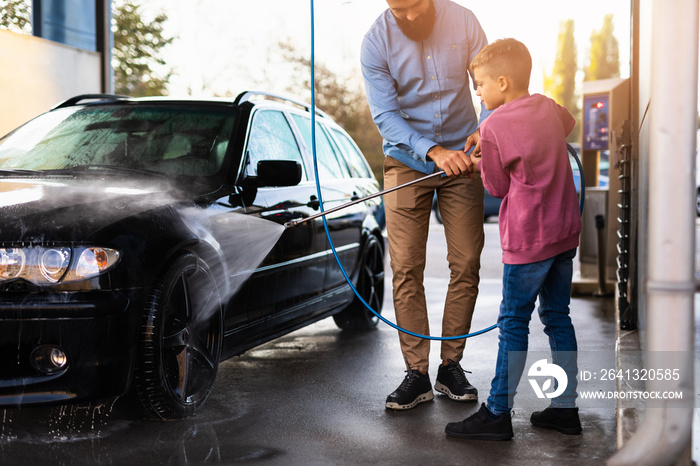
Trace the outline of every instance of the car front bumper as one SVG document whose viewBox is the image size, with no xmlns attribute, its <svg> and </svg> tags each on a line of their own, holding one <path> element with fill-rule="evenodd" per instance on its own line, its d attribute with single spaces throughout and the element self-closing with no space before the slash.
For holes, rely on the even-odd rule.
<svg viewBox="0 0 700 466">
<path fill-rule="evenodd" d="M 2 294 L 0 300 L 0 406 L 18 406 L 36 404 L 94 400 L 125 394 L 130 384 L 141 311 L 144 300 L 144 290 L 134 289 L 126 291 L 97 291 L 57 293 Z M 65 365 L 47 363 L 46 353 L 58 355 L 56 361 Z"/>
</svg>

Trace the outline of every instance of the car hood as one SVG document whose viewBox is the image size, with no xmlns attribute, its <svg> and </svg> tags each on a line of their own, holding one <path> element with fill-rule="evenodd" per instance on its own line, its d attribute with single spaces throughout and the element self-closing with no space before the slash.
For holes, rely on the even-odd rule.
<svg viewBox="0 0 700 466">
<path fill-rule="evenodd" d="M 176 205 L 192 205 L 191 194 L 189 203 L 183 192 L 174 189 L 166 182 L 112 180 L 108 179 L 14 179 L 0 179 L 0 243 L 15 242 L 77 241 L 88 239 L 99 230 L 120 220 L 148 210 Z"/>
</svg>

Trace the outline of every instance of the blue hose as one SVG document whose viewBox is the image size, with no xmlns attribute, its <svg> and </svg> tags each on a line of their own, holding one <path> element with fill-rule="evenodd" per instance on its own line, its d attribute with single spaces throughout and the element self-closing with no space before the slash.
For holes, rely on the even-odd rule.
<svg viewBox="0 0 700 466">
<path fill-rule="evenodd" d="M 582 164 L 579 158 L 575 149 L 571 145 L 567 143 L 567 150 L 569 153 L 575 160 L 579 169 L 580 181 L 580 214 L 583 215 L 583 210 L 585 199 L 585 182 Z"/>
<path fill-rule="evenodd" d="M 342 274 L 355 295 L 366 308 L 382 321 L 388 325 L 401 332 L 420 338 L 430 340 L 456 340 L 468 338 L 483 334 L 496 328 L 497 324 L 491 326 L 478 331 L 467 334 L 448 337 L 438 337 L 416 333 L 403 328 L 386 319 L 373 309 L 360 295 L 352 283 L 339 258 L 331 238 L 327 221 L 326 216 L 322 216 L 323 223 L 327 238 L 331 249 Z M 310 66 L 311 70 L 310 82 L 311 92 L 311 136 L 314 173 L 318 200 L 321 212 L 324 212 L 323 201 L 318 173 L 315 131 L 316 124 L 315 75 L 314 51 L 315 43 L 314 20 L 314 1 L 310 0 L 311 18 L 310 24 L 311 38 Z M 567 149 L 574 157 L 578 165 L 581 179 L 581 184 L 580 211 L 583 212 L 584 196 L 585 191 L 584 187 L 583 170 L 581 163 L 573 147 L 567 144 Z"/>
</svg>

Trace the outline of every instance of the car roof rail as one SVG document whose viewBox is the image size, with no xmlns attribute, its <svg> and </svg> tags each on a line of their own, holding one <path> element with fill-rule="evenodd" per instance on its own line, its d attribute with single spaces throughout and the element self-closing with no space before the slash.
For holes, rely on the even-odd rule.
<svg viewBox="0 0 700 466">
<path fill-rule="evenodd" d="M 304 109 L 308 112 L 311 112 L 311 105 L 282 95 L 263 91 L 244 91 L 239 94 L 234 101 L 234 105 L 239 105 L 245 102 L 254 100 L 253 97 L 263 97 L 269 100 L 277 100 L 294 104 Z M 325 112 L 316 107 L 316 114 L 329 119 L 331 117 Z"/>
<path fill-rule="evenodd" d="M 122 95 L 112 94 L 83 94 L 68 99 L 60 103 L 52 108 L 52 110 L 55 109 L 72 106 L 82 101 L 87 100 L 115 101 L 120 100 L 129 99 L 130 97 Z"/>
</svg>

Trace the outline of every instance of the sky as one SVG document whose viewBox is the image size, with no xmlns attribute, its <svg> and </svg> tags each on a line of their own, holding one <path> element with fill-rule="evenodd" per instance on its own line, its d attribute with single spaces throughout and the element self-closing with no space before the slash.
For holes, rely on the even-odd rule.
<svg viewBox="0 0 700 466">
<path fill-rule="evenodd" d="M 280 55 L 275 49 L 280 40 L 290 42 L 299 53 L 310 56 L 310 27 L 311 23 L 310 0 L 148 0 L 143 7 L 145 17 L 163 9 L 169 17 L 164 34 L 177 38 L 164 54 L 169 66 L 175 71 L 169 90 L 171 95 L 190 95 L 204 97 L 228 92 L 234 95 L 243 90 L 260 89 L 284 93 L 288 74 L 276 58 Z M 543 74 L 552 72 L 560 23 L 568 19 L 574 19 L 575 38 L 578 49 L 579 69 L 583 68 L 593 31 L 601 28 L 605 14 L 613 14 L 614 33 L 619 43 L 622 77 L 629 77 L 630 4 L 625 0 L 498 0 L 455 0 L 476 14 L 490 42 L 498 38 L 513 37 L 527 44 L 533 58 L 533 68 L 530 91 L 542 93 Z M 384 0 L 314 0 L 315 60 L 324 64 L 338 75 L 359 80 L 359 50 L 363 36 L 376 18 L 387 6 Z"/>
</svg>

